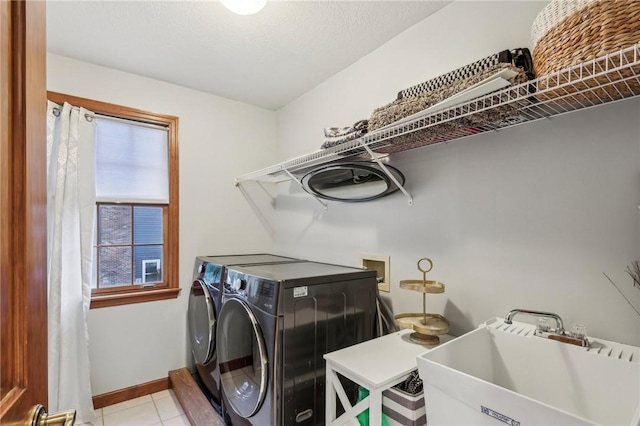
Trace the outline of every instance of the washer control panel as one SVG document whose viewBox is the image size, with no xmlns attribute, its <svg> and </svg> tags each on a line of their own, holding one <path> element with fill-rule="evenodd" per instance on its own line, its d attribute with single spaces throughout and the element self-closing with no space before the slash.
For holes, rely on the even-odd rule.
<svg viewBox="0 0 640 426">
<path fill-rule="evenodd" d="M 246 279 L 240 278 L 236 278 L 231 285 L 231 288 L 236 292 L 247 290 L 246 289 L 247 284 Z"/>
<path fill-rule="evenodd" d="M 234 295 L 244 299 L 252 305 L 264 311 L 275 315 L 277 311 L 278 291 L 278 283 L 258 277 L 238 273 L 230 269 L 225 280 L 224 291 L 225 295 Z"/>
</svg>

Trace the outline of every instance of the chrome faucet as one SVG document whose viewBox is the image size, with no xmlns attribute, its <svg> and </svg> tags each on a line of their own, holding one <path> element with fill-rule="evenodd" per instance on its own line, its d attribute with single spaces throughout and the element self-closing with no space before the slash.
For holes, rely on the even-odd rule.
<svg viewBox="0 0 640 426">
<path fill-rule="evenodd" d="M 560 316 L 556 314 L 547 312 L 529 310 L 521 309 L 512 309 L 507 315 L 504 321 L 505 324 L 512 324 L 513 317 L 517 314 L 525 314 L 534 316 L 539 317 L 555 319 L 556 323 L 556 327 L 554 332 L 561 335 L 565 335 L 565 330 L 563 324 L 563 322 Z M 541 329 L 538 325 L 538 331 L 546 331 Z"/>
<path fill-rule="evenodd" d="M 589 347 L 590 343 L 587 338 L 584 326 L 577 324 L 572 325 L 571 330 L 568 334 L 564 328 L 562 318 L 558 315 L 553 313 L 529 310 L 521 309 L 514 309 L 507 314 L 504 323 L 511 324 L 514 317 L 518 314 L 525 314 L 537 317 L 548 318 L 555 320 L 556 324 L 556 329 L 550 329 L 538 323 L 535 330 L 534 335 L 545 338 L 584 347 Z M 578 327 L 582 328 L 579 331 Z"/>
</svg>

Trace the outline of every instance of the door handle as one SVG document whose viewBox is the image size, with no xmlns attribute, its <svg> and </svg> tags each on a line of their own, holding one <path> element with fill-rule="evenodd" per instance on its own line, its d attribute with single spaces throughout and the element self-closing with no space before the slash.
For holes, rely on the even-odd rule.
<svg viewBox="0 0 640 426">
<path fill-rule="evenodd" d="M 52 414 L 47 414 L 46 410 L 43 405 L 37 404 L 32 408 L 27 425 L 30 426 L 52 426 L 56 425 L 63 426 L 72 426 L 75 424 L 76 410 L 69 410 Z"/>
</svg>

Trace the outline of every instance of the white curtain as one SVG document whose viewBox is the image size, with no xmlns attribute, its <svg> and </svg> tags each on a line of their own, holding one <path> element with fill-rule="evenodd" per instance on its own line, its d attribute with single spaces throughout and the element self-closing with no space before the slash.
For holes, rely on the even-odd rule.
<svg viewBox="0 0 640 426">
<path fill-rule="evenodd" d="M 48 330 L 49 412 L 71 409 L 77 409 L 77 423 L 91 422 L 95 420 L 90 382 L 87 318 L 91 295 L 91 287 L 95 206 L 95 140 L 96 128 L 94 114 L 82 108 L 74 107 L 66 103 L 61 107 L 49 101 L 47 119 L 47 173 L 48 265 Z"/>
</svg>

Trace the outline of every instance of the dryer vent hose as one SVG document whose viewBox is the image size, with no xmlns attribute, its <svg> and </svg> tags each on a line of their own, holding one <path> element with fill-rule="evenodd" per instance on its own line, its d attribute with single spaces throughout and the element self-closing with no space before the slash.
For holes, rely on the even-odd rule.
<svg viewBox="0 0 640 426">
<path fill-rule="evenodd" d="M 376 297 L 377 331 L 377 337 L 399 331 L 399 327 L 396 326 L 393 318 L 394 318 L 392 311 L 388 304 L 385 300 L 378 296 Z"/>
</svg>

